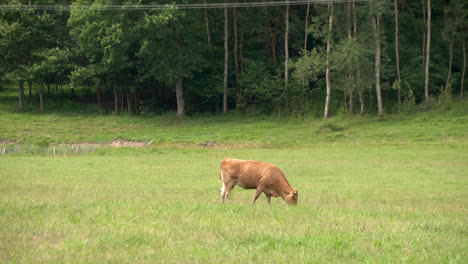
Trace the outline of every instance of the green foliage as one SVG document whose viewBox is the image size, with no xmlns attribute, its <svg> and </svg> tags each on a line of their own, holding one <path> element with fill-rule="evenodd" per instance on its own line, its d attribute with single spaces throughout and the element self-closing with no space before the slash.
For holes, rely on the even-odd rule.
<svg viewBox="0 0 468 264">
<path fill-rule="evenodd" d="M 38 141 L 34 142 L 34 146 L 35 145 L 41 148 L 48 148 L 50 144 L 48 140 L 46 139 L 39 139 L 41 140 L 36 140 Z"/>
<path fill-rule="evenodd" d="M 174 84 L 177 78 L 192 78 L 194 73 L 202 70 L 203 62 L 203 52 L 206 45 L 202 41 L 199 36 L 192 34 L 193 31 L 200 30 L 194 16 L 186 14 L 186 11 L 178 10 L 158 12 L 146 15 L 144 19 L 143 30 L 144 28 L 142 44 L 137 56 L 143 60 L 141 72 L 144 78 L 149 78 L 165 82 L 171 85 Z M 154 34 L 147 34 L 150 32 L 154 32 Z"/>
<path fill-rule="evenodd" d="M 37 59 L 34 55 L 53 44 L 53 30 L 55 23 L 52 15 L 31 10 L 17 11 L 2 10 L 0 12 L 0 54 L 2 54 L 2 58 L 0 61 L 2 73 L 7 75 L 7 79 L 12 80 L 24 80 L 29 78 L 28 70 Z M 19 4 L 18 0 L 10 4 Z"/>
<path fill-rule="evenodd" d="M 410 86 L 408 82 L 405 81 L 401 87 L 402 102 L 401 111 L 405 113 L 410 113 L 415 110 L 416 102 L 416 100 L 413 91 Z M 395 84 L 399 84 L 396 81 Z"/>
<path fill-rule="evenodd" d="M 260 111 L 264 113 L 270 113 L 273 111 L 277 112 L 281 111 L 280 105 L 284 98 L 285 94 L 285 89 L 284 84 L 278 76 L 272 75 L 265 63 L 249 60 L 245 60 L 245 71 L 241 74 L 239 82 L 243 90 L 242 100 L 239 106 L 239 110 L 254 110 L 258 107 L 261 107 Z M 249 109 L 248 106 L 250 106 L 254 109 Z"/>
<path fill-rule="evenodd" d="M 126 14 L 121 12 L 106 12 L 82 10 L 77 8 L 71 11 L 70 18 L 68 23 L 71 28 L 70 34 L 77 43 L 79 48 L 78 54 L 85 57 L 87 62 L 78 66 L 71 75 L 74 85 L 87 84 L 96 87 L 101 85 L 106 88 L 111 86 L 111 80 L 115 80 L 122 76 L 122 72 L 130 68 L 128 63 L 130 44 L 132 43 L 133 29 L 132 24 L 136 21 L 130 21 Z M 92 5 L 105 5 L 110 3 L 104 0 L 102 1 L 94 1 Z M 73 2 L 77 6 L 85 4 L 90 4 L 88 0 Z"/>
<path fill-rule="evenodd" d="M 0 80 L 3 86 L 12 82 L 53 85 L 58 84 L 102 93 L 104 108 L 110 108 L 114 87 L 118 94 L 133 94 L 139 101 L 134 103 L 147 113 L 175 110 L 173 87 L 176 79 L 183 79 L 186 106 L 191 114 L 198 112 L 216 112 L 222 100 L 222 88 L 224 39 L 223 32 L 224 12 L 220 9 L 192 9 L 186 10 L 173 7 L 174 1 L 156 1 L 160 4 L 167 4 L 168 8 L 148 10 L 94 10 L 97 6 L 151 4 L 151 1 L 98 0 L 65 1 L 61 0 L 39 1 L 14 0 L 1 2 L 21 9 L 0 9 Z M 375 85 L 374 59 L 375 47 L 371 17 L 378 15 L 383 19 L 380 28 L 382 49 L 381 81 L 385 96 L 385 110 L 397 109 L 396 90 L 390 88 L 396 77 L 395 66 L 394 13 L 392 1 L 371 1 L 373 2 L 333 3 L 333 28 L 329 33 L 328 21 L 331 10 L 326 4 L 311 4 L 307 33 L 304 28 L 306 5 L 293 6 L 290 10 L 289 52 L 291 77 L 288 87 L 284 86 L 284 7 L 270 7 L 229 9 L 229 55 L 228 99 L 229 109 L 285 114 L 296 117 L 319 115 L 324 103 L 325 42 L 331 40 L 331 111 L 335 116 L 342 108 L 344 113 L 349 112 L 342 94 L 357 96 L 360 91 L 364 96 L 365 112 L 375 113 L 375 98 L 373 90 Z M 430 78 L 430 95 L 436 98 L 441 93 L 437 88 L 446 83 L 449 43 L 453 43 L 452 78 L 454 87 L 460 87 L 463 66 L 462 43 L 467 40 L 466 28 L 467 4 L 461 0 L 433 3 Z M 423 22 L 422 1 L 410 1 L 399 7 L 399 43 L 401 78 L 412 87 L 411 104 L 422 102 L 424 88 L 421 82 L 424 78 L 422 38 L 425 34 L 426 26 Z M 47 11 L 25 8 L 30 4 L 71 4 L 72 11 Z M 308 47 L 303 51 L 304 33 L 308 36 Z M 237 39 L 234 41 L 234 16 L 236 20 Z M 152 99 L 147 95 L 157 90 Z M 207 24 L 211 40 L 208 44 Z M 90 10 L 78 6 L 91 6 Z M 196 3 L 190 0 L 183 3 Z M 206 3 L 218 3 L 210 0 Z"/>
<path fill-rule="evenodd" d="M 298 83 L 303 82 L 307 84 L 311 82 L 315 82 L 319 75 L 323 75 L 325 71 L 325 62 L 324 58 L 323 51 L 320 51 L 316 48 L 314 48 L 310 51 L 305 51 L 305 53 L 295 61 L 291 62 L 291 68 L 293 71 L 292 76 Z"/>
<path fill-rule="evenodd" d="M 445 87 L 440 87 L 440 93 L 437 99 L 437 102 L 436 107 L 442 110 L 448 110 L 452 107 L 453 101 L 452 97 L 451 88 L 452 84 L 450 82 L 448 88 L 446 91 Z"/>
</svg>

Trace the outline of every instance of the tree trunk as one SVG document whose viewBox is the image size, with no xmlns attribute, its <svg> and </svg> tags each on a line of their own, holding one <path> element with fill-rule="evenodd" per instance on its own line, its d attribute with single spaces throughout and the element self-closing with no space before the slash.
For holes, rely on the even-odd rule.
<svg viewBox="0 0 468 264">
<path fill-rule="evenodd" d="M 310 8 L 310 4 L 308 1 L 307 6 L 307 10 L 305 20 L 304 40 L 304 48 L 303 50 L 304 54 L 306 53 L 308 45 L 308 28 L 309 20 Z M 305 93 L 306 83 L 305 78 L 302 78 L 302 82 L 301 99 L 300 101 L 302 106 L 304 107 L 305 103 Z"/>
<path fill-rule="evenodd" d="M 157 93 L 156 88 L 157 90 L 156 86 L 154 86 L 151 88 L 152 94 L 152 107 L 153 109 L 155 105 L 156 107 L 157 102 L 157 98 L 156 93 Z"/>
<path fill-rule="evenodd" d="M 44 84 L 42 81 L 39 86 L 39 92 L 40 108 L 40 112 L 43 113 L 44 113 L 44 105 L 43 96 Z"/>
<path fill-rule="evenodd" d="M 100 110 L 101 106 L 101 92 L 99 87 L 96 88 L 97 100 L 97 106 Z"/>
<path fill-rule="evenodd" d="M 345 112 L 345 114 L 348 114 L 348 102 L 346 92 L 345 90 L 343 93 L 343 104 Z"/>
<path fill-rule="evenodd" d="M 234 57 L 235 70 L 236 82 L 236 93 L 237 101 L 236 106 L 237 108 L 237 104 L 240 102 L 241 92 L 241 88 L 239 84 L 239 70 L 238 45 L 238 25 L 237 10 L 235 7 L 233 10 L 233 17 L 234 45 L 233 49 Z"/>
<path fill-rule="evenodd" d="M 271 59 L 275 68 L 279 67 L 278 66 L 276 50 L 276 35 L 272 29 L 271 24 L 271 17 L 269 16 L 270 12 L 264 6 L 263 10 L 267 18 L 267 22 L 266 29 L 267 34 L 266 38 L 268 39 L 269 36 L 269 41 L 268 41 L 270 45 L 268 46 L 267 44 L 267 47 L 271 48 Z"/>
<path fill-rule="evenodd" d="M 238 52 L 238 33 L 237 22 L 238 24 L 237 17 L 237 10 L 235 7 L 233 10 L 233 25 L 234 41 L 234 45 L 233 50 L 235 69 L 236 81 L 239 81 L 239 71 Z"/>
<path fill-rule="evenodd" d="M 352 73 L 353 72 L 348 72 L 350 73 L 348 75 L 351 82 L 351 84 L 349 92 L 349 112 L 352 116 L 354 113 L 354 100 L 355 80 Z M 351 40 L 352 38 L 351 27 L 352 29 L 351 14 L 351 2 L 348 2 L 347 7 L 346 14 L 347 12 L 347 25 L 348 23 L 347 29 L 348 39 Z"/>
<path fill-rule="evenodd" d="M 429 104 L 429 75 L 430 55 L 431 34 L 431 0 L 427 0 L 427 34 L 426 49 L 425 70 L 425 86 L 424 90 L 425 94 L 425 102 Z"/>
<path fill-rule="evenodd" d="M 278 68 L 277 48 L 276 47 L 277 43 L 276 42 L 276 33 L 274 33 L 270 25 L 271 42 L 271 47 L 273 63 L 275 68 Z"/>
<path fill-rule="evenodd" d="M 243 35 L 242 29 L 240 33 L 239 46 L 239 61 L 240 73 L 241 75 L 244 71 L 243 54 L 243 47 L 244 37 L 243 39 L 244 33 Z M 242 83 L 241 82 L 238 86 L 239 95 L 237 104 L 239 104 L 242 99 L 242 95 L 243 89 Z"/>
<path fill-rule="evenodd" d="M 361 89 L 358 93 L 359 93 L 360 107 L 360 116 L 363 116 L 364 114 L 364 104 L 365 104 L 363 92 Z"/>
<path fill-rule="evenodd" d="M 396 63 L 397 77 L 398 85 L 397 89 L 398 95 L 398 104 L 402 106 L 401 95 L 401 80 L 400 69 L 399 48 L 399 15 L 398 4 L 398 0 L 394 0 L 395 23 L 395 47 Z"/>
<path fill-rule="evenodd" d="M 208 10 L 209 9 L 205 8 L 205 20 L 207 36 L 207 41 L 208 45 L 212 46 L 211 45 L 211 39 L 210 28 L 209 23 Z M 204 0 L 204 4 L 206 5 L 206 0 Z"/>
<path fill-rule="evenodd" d="M 422 52 L 423 64 L 425 70 L 426 60 L 426 51 L 425 53 L 426 47 L 426 31 L 423 30 L 422 45 Z M 426 25 L 426 8 L 425 1 L 427 0 L 421 0 L 422 2 L 423 20 L 423 25 Z"/>
<path fill-rule="evenodd" d="M 363 116 L 364 114 L 364 96 L 363 89 L 359 86 L 361 86 L 361 75 L 359 58 L 358 57 L 357 66 L 356 76 L 357 78 L 357 82 L 358 88 L 357 86 L 359 96 L 360 106 L 360 115 Z M 353 7 L 352 5 L 353 11 L 353 32 L 354 38 L 358 39 L 357 38 L 357 22 L 355 5 L 355 1 L 353 0 Z"/>
<path fill-rule="evenodd" d="M 228 29 L 229 31 L 228 24 L 228 8 L 224 8 L 224 56 L 225 54 L 224 63 L 224 83 L 223 104 L 223 113 L 227 113 L 227 102 L 228 82 L 228 64 L 229 60 L 228 41 Z"/>
<path fill-rule="evenodd" d="M 460 100 L 464 99 L 463 98 L 464 82 L 466 66 L 466 54 L 465 43 L 465 39 L 463 39 L 463 45 L 462 43 L 463 53 L 463 64 L 461 80 L 460 91 Z"/>
<path fill-rule="evenodd" d="M 118 112 L 118 96 L 116 88 L 116 82 L 114 79 L 113 83 L 114 99 L 114 108 L 115 110 L 114 111 L 116 115 Z"/>
<path fill-rule="evenodd" d="M 329 115 L 330 97 L 331 90 L 330 83 L 330 44 L 333 21 L 333 4 L 329 4 L 328 7 L 330 13 L 329 16 L 329 27 L 327 40 L 326 55 L 326 97 L 324 115 L 324 119 L 328 119 Z"/>
<path fill-rule="evenodd" d="M 284 72 L 285 90 L 286 94 L 285 99 L 286 111 L 288 111 L 289 105 L 288 87 L 289 75 L 289 46 L 288 48 L 289 40 L 289 6 L 287 3 L 286 7 L 285 16 L 285 44 L 285 66 Z"/>
<path fill-rule="evenodd" d="M 176 90 L 177 108 L 177 114 L 176 116 L 180 118 L 181 117 L 185 117 L 186 114 L 185 109 L 185 102 L 183 92 L 183 82 L 182 78 L 179 77 L 176 81 Z"/>
<path fill-rule="evenodd" d="M 374 99 L 372 95 L 373 95 L 372 90 L 373 89 L 369 89 L 368 98 L 368 109 L 372 110 L 373 106 L 373 101 Z"/>
<path fill-rule="evenodd" d="M 32 99 L 32 81 L 28 81 L 29 89 L 29 95 L 28 100 L 31 101 Z"/>
<path fill-rule="evenodd" d="M 21 80 L 19 82 L 18 90 L 19 106 L 19 110 L 23 110 L 24 104 L 24 82 L 25 81 Z"/>
<path fill-rule="evenodd" d="M 131 96 L 130 92 L 126 92 L 127 106 L 127 110 L 130 115 L 131 113 Z"/>
<path fill-rule="evenodd" d="M 310 10 L 310 2 L 308 2 L 307 5 L 307 10 L 305 20 L 305 28 L 304 45 L 304 53 L 307 49 L 308 35 L 308 26 Z"/>
<path fill-rule="evenodd" d="M 124 98 L 125 94 L 123 90 L 123 88 L 120 93 L 120 110 L 123 114 L 124 110 Z"/>
<path fill-rule="evenodd" d="M 379 117 L 383 118 L 383 109 L 381 92 L 380 75 L 381 54 L 380 33 L 380 19 L 379 15 L 376 15 L 372 20 L 374 29 L 375 49 L 375 76 L 376 92 L 378 108 L 378 113 Z"/>
<path fill-rule="evenodd" d="M 453 51 L 453 41 L 451 38 L 450 33 L 449 35 L 449 39 L 450 37 L 449 44 L 449 63 L 447 79 L 445 87 L 445 93 L 449 92 L 450 80 L 451 76 L 452 62 L 453 55 L 452 57 Z M 448 10 L 448 5 L 447 7 L 448 1 L 449 0 L 443 0 L 442 3 L 443 8 L 444 20 L 445 27 L 448 27 L 449 25 Z"/>
<path fill-rule="evenodd" d="M 28 82 L 29 90 L 29 91 L 28 95 L 29 93 L 28 100 L 30 101 L 32 100 L 31 96 L 32 98 L 32 82 L 30 79 Z"/>
<path fill-rule="evenodd" d="M 446 83 L 445 88 L 445 93 L 450 92 L 449 90 L 451 74 L 452 66 L 452 57 L 453 51 L 452 53 L 453 47 L 453 40 L 450 40 L 449 49 L 449 61 L 448 74 Z"/>
<path fill-rule="evenodd" d="M 48 83 L 47 86 L 47 95 L 50 96 L 50 83 Z"/>
<path fill-rule="evenodd" d="M 133 95 L 134 103 L 134 113 L 137 114 L 138 114 L 139 110 L 138 105 L 138 99 L 137 92 L 135 91 L 133 92 L 134 96 Z"/>
</svg>

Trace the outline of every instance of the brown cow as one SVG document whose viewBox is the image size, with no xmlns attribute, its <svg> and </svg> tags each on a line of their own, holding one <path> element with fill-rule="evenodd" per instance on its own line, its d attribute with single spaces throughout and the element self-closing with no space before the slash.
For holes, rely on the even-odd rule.
<svg viewBox="0 0 468 264">
<path fill-rule="evenodd" d="M 293 205 L 297 204 L 298 198 L 298 191 L 293 189 L 280 169 L 273 164 L 250 160 L 224 159 L 220 166 L 220 179 L 223 183 L 221 190 L 221 197 L 224 204 L 225 199 L 229 199 L 231 190 L 237 185 L 245 189 L 257 189 L 252 203 L 254 203 L 263 191 L 266 196 L 269 205 L 271 202 L 271 196 L 276 197 L 282 197 L 287 204 Z"/>
</svg>

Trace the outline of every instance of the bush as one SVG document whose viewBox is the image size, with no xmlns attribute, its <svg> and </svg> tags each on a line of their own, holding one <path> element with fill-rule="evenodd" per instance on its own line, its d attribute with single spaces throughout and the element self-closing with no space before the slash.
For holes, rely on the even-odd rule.
<svg viewBox="0 0 468 264">
<path fill-rule="evenodd" d="M 400 111 L 404 113 L 409 113 L 413 111 L 415 109 L 416 105 L 416 100 L 413 91 L 409 86 L 410 85 L 405 85 L 403 89 L 402 90 L 402 104 L 400 110 Z"/>
<path fill-rule="evenodd" d="M 436 108 L 444 111 L 449 110 L 451 109 L 453 102 L 451 91 L 451 87 L 452 85 L 450 82 L 449 87 L 446 91 L 444 88 L 445 87 L 440 87 L 440 93 L 437 99 L 436 106 Z"/>
<path fill-rule="evenodd" d="M 50 142 L 46 139 L 40 139 L 36 141 L 35 140 L 34 145 L 35 145 L 41 148 L 48 148 L 50 144 Z"/>
</svg>

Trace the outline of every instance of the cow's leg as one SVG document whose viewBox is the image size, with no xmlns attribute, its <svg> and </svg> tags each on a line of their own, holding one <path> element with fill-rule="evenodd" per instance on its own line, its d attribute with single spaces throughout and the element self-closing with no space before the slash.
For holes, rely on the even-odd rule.
<svg viewBox="0 0 468 264">
<path fill-rule="evenodd" d="M 225 188 L 226 188 L 224 183 L 223 182 L 220 192 L 220 194 L 223 204 L 225 200 Z"/>
<path fill-rule="evenodd" d="M 256 203 L 255 202 L 263 191 L 263 188 L 259 187 L 258 187 L 255 193 L 252 203 Z"/>
<path fill-rule="evenodd" d="M 271 195 L 265 193 L 267 200 L 267 201 L 270 206 L 271 202 Z"/>
<path fill-rule="evenodd" d="M 223 185 L 224 189 L 224 193 L 223 202 L 226 200 L 230 201 L 230 195 L 231 191 L 235 186 L 236 183 L 234 182 L 226 184 Z"/>
</svg>

